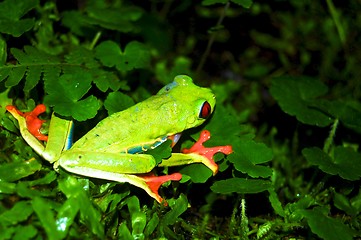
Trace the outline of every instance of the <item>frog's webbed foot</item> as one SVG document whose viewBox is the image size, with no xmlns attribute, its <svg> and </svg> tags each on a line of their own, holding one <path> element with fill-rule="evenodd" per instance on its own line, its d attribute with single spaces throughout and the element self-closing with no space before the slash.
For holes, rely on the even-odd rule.
<svg viewBox="0 0 361 240">
<path fill-rule="evenodd" d="M 24 112 L 24 113 L 20 111 L 14 106 L 10 105 L 6 106 L 7 111 L 9 111 L 13 116 L 16 119 L 21 123 L 20 119 L 23 118 L 25 119 L 26 125 L 27 130 L 35 137 L 39 140 L 42 141 L 47 141 L 49 137 L 41 133 L 40 129 L 41 129 L 42 125 L 45 121 L 38 118 L 38 115 L 45 112 L 46 108 L 44 104 L 40 104 L 35 107 L 33 111 L 29 112 Z"/>
<path fill-rule="evenodd" d="M 204 148 L 203 143 L 210 139 L 210 132 L 207 130 L 203 130 L 200 135 L 200 136 L 198 140 L 191 148 L 182 150 L 182 153 L 189 154 L 196 154 L 202 156 L 203 156 L 201 162 L 205 165 L 212 170 L 214 176 L 218 171 L 218 166 L 215 162 L 213 158 L 215 154 L 220 152 L 228 155 L 228 154 L 232 153 L 232 146 L 230 145 L 223 146 L 209 147 L 205 147 Z"/>
<path fill-rule="evenodd" d="M 142 188 L 147 191 L 148 194 L 154 198 L 160 203 L 164 202 L 165 206 L 167 204 L 159 194 L 158 191 L 161 185 L 166 182 L 169 181 L 179 181 L 182 177 L 183 176 L 179 173 L 174 173 L 172 174 L 160 176 L 155 176 L 151 174 L 140 175 L 136 175 L 140 178 L 143 179 L 145 183 L 148 187 L 148 189 Z"/>
<path fill-rule="evenodd" d="M 186 164 L 197 163 L 202 163 L 212 170 L 213 174 L 216 174 L 218 170 L 218 166 L 215 162 L 213 158 L 215 154 L 220 152 L 228 155 L 228 154 L 232 153 L 232 146 L 228 145 L 224 146 L 208 147 L 204 147 L 203 143 L 210 139 L 210 132 L 206 130 L 203 130 L 200 135 L 200 137 L 198 140 L 191 148 L 182 150 L 182 154 L 178 153 L 173 153 L 171 158 L 165 160 L 158 166 L 177 166 Z M 136 176 L 142 180 L 142 184 L 133 184 L 138 186 L 144 189 L 148 194 L 154 198 L 159 202 L 161 202 L 164 200 L 159 196 L 158 191 L 159 187 L 164 183 L 171 180 L 174 181 L 179 181 L 183 176 L 179 173 L 173 173 L 173 174 L 162 176 L 155 176 L 150 174 L 140 175 Z"/>
<path fill-rule="evenodd" d="M 201 163 L 208 167 L 212 171 L 214 176 L 218 171 L 218 166 L 215 162 L 213 158 L 215 154 L 220 152 L 228 155 L 228 154 L 232 153 L 232 146 L 228 145 L 224 146 L 206 147 L 203 146 L 203 143 L 210 139 L 210 132 L 206 130 L 203 130 L 200 135 L 199 139 L 191 148 L 182 150 L 182 153 L 172 153 L 171 157 L 167 159 L 163 159 L 163 161 L 157 166 L 162 167 L 178 166 L 196 163 Z"/>
</svg>

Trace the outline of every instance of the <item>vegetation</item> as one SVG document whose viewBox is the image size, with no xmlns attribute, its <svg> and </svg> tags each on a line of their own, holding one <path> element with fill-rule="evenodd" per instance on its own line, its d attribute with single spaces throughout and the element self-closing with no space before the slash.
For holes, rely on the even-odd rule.
<svg viewBox="0 0 361 240">
<path fill-rule="evenodd" d="M 168 1 L 84 0 L 73 1 L 5 0 L 0 3 L 0 239 L 114 239 L 352 239 L 361 236 L 361 193 L 360 188 L 361 166 L 360 142 L 361 126 L 361 60 L 360 5 L 358 1 L 239 0 Z M 183 133 L 181 143 L 172 151 L 192 145 L 203 128 L 209 130 L 213 136 L 206 146 L 232 145 L 234 152 L 228 156 L 216 154 L 219 172 L 214 178 L 206 167 L 196 164 L 168 170 L 183 173 L 181 183 L 173 182 L 161 188 L 161 195 L 167 199 L 168 206 L 160 205 L 138 188 L 128 185 L 74 175 L 63 170 L 56 172 L 50 164 L 40 158 L 21 138 L 16 122 L 4 107 L 12 104 L 25 111 L 31 111 L 39 102 L 49 106 L 42 119 L 49 119 L 51 111 L 75 121 L 77 139 L 108 115 L 126 108 L 149 97 L 179 74 L 186 74 L 192 77 L 196 84 L 212 88 L 217 97 L 217 107 L 211 119 L 198 128 Z M 169 150 L 169 144 L 151 154 Z M 159 167 L 158 174 L 164 174 Z"/>
</svg>

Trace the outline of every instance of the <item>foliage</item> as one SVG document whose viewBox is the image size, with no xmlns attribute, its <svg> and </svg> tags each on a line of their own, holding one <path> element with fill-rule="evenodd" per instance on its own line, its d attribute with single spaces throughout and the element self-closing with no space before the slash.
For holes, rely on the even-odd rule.
<svg viewBox="0 0 361 240">
<path fill-rule="evenodd" d="M 360 141 L 361 125 L 360 43 L 361 10 L 357 1 L 342 2 L 324 1 L 254 1 L 250 0 L 156 1 L 127 1 L 123 0 L 101 1 L 92 0 L 64 3 L 60 1 L 4 0 L 0 4 L 0 239 L 61 239 L 70 238 L 113 239 L 290 239 L 352 239 L 361 237 Z M 73 175 L 61 169 L 57 172 L 37 155 L 22 139 L 14 119 L 5 111 L 5 106 L 12 104 L 25 111 L 31 110 L 36 104 L 44 103 L 49 107 L 43 119 L 49 119 L 51 111 L 62 117 L 75 120 L 77 139 L 108 115 L 122 110 L 155 94 L 155 90 L 170 82 L 179 74 L 189 74 L 197 84 L 212 88 L 217 97 L 217 107 L 211 118 L 201 127 L 186 131 L 173 151 L 192 146 L 202 129 L 208 129 L 212 135 L 206 146 L 232 145 L 233 153 L 227 156 L 219 153 L 215 156 L 220 172 L 215 176 L 203 165 L 195 164 L 177 168 L 157 169 L 157 174 L 180 171 L 183 177 L 180 183 L 173 182 L 161 187 L 161 195 L 167 199 L 168 207 L 155 202 L 141 190 L 129 185 Z M 149 152 L 159 161 L 170 154 L 170 141 Z"/>
</svg>

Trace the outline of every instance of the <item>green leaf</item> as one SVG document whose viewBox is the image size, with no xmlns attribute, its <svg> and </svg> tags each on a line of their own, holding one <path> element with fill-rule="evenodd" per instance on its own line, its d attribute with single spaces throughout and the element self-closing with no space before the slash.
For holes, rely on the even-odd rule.
<svg viewBox="0 0 361 240">
<path fill-rule="evenodd" d="M 120 202 L 130 194 L 130 191 L 123 191 L 122 193 L 116 194 L 114 193 L 106 195 L 107 196 L 103 198 L 98 201 L 97 202 L 98 207 L 104 212 L 106 212 L 108 208 L 109 213 L 110 212 L 114 211 L 120 206 L 118 206 Z M 107 183 L 106 185 L 108 185 Z"/>
<path fill-rule="evenodd" d="M 89 18 L 87 18 L 87 22 L 91 24 L 98 25 L 102 27 L 107 29 L 116 30 L 120 32 L 129 32 L 134 31 L 137 29 L 135 24 L 133 22 L 137 20 L 142 16 L 143 10 L 140 8 L 134 6 L 128 7 L 130 6 L 109 6 L 99 7 L 99 5 L 95 7 L 90 6 L 86 8 Z"/>
<path fill-rule="evenodd" d="M 228 179 L 215 182 L 211 187 L 211 191 L 222 194 L 236 193 L 240 193 L 244 194 L 249 193 L 257 193 L 262 192 L 268 190 L 271 186 L 271 182 L 266 180 L 256 179 L 235 178 L 232 178 Z"/>
<path fill-rule="evenodd" d="M 214 112 L 204 128 L 210 131 L 211 137 L 204 145 L 209 147 L 216 146 L 231 145 L 237 156 L 233 156 L 234 159 L 238 158 L 237 149 L 240 143 L 241 142 L 250 140 L 255 137 L 254 131 L 256 131 L 248 125 L 240 124 L 239 113 L 232 108 L 219 104 L 216 108 Z M 199 134 L 192 135 L 192 138 L 197 139 Z M 218 100 L 218 94 L 217 96 L 217 102 Z M 234 154 L 228 155 L 230 156 Z"/>
<path fill-rule="evenodd" d="M 38 5 L 38 0 L 6 0 L 0 3 L 0 14 L 1 18 L 14 19 L 18 19 L 25 15 L 27 12 L 34 8 Z"/>
<path fill-rule="evenodd" d="M 119 225 L 118 230 L 119 239 L 130 239 L 128 240 L 134 239 L 133 236 L 132 236 L 130 231 L 127 226 L 126 221 L 124 221 Z"/>
<path fill-rule="evenodd" d="M 283 217 L 286 215 L 281 203 L 277 195 L 277 194 L 274 189 L 270 188 L 269 190 L 268 188 L 269 196 L 269 200 L 275 212 L 279 215 Z"/>
<path fill-rule="evenodd" d="M 109 2 L 87 2 L 86 6 L 84 11 L 64 11 L 62 21 L 63 25 L 71 29 L 71 32 L 83 36 L 88 36 L 95 32 L 99 27 L 107 29 L 114 30 L 121 32 L 133 32 L 139 29 L 135 22 L 141 17 L 143 13 L 143 9 L 133 6 L 125 6 L 124 4 L 120 4 Z"/>
<path fill-rule="evenodd" d="M 17 227 L 8 227 L 6 228 L 0 225 L 0 227 L 1 235 L 2 239 L 12 239 L 13 235 L 16 233 L 17 229 Z"/>
<path fill-rule="evenodd" d="M 341 194 L 334 191 L 333 194 L 333 198 L 335 207 L 336 207 L 351 216 L 355 216 L 360 213 L 350 204 L 350 203 L 349 199 L 345 196 Z"/>
<path fill-rule="evenodd" d="M 324 100 L 322 99 L 314 103 L 314 106 L 318 108 L 324 112 L 327 113 L 335 118 L 338 118 L 345 126 L 354 130 L 360 133 L 361 133 L 361 108 L 360 103 L 356 102 L 348 101 L 333 100 L 335 101 Z"/>
<path fill-rule="evenodd" d="M 316 204 L 317 204 L 317 200 L 309 195 L 305 195 L 297 201 L 293 203 L 290 203 L 286 204 L 285 208 L 284 208 L 288 218 L 291 219 L 289 220 L 295 222 L 299 222 L 302 220 L 303 216 L 302 211 Z"/>
<path fill-rule="evenodd" d="M 15 203 L 15 204 L 11 209 L 4 212 L 0 215 L 0 225 L 5 226 L 14 225 L 18 223 L 22 222 L 28 219 L 33 212 L 30 202 L 26 201 L 19 201 Z"/>
<path fill-rule="evenodd" d="M 132 220 L 132 235 L 137 239 L 144 238 L 144 230 L 146 223 L 146 216 L 144 212 L 139 211 L 137 212 L 132 214 L 131 218 Z"/>
<path fill-rule="evenodd" d="M 26 182 L 30 185 L 28 186 L 42 185 L 46 185 L 51 183 L 57 179 L 57 173 L 54 171 L 49 171 L 44 177 L 36 179 L 32 181 Z"/>
<path fill-rule="evenodd" d="M 233 163 L 236 169 L 241 172 L 249 175 L 254 178 L 261 177 L 265 178 L 272 176 L 272 169 L 267 166 L 261 166 L 256 164 L 266 163 L 272 160 L 273 156 L 272 150 L 262 143 L 258 143 L 252 140 L 243 140 L 236 143 L 232 146 L 234 152 L 227 157 L 228 160 Z"/>
<path fill-rule="evenodd" d="M 12 239 L 13 240 L 19 240 L 30 239 L 34 239 L 38 232 L 36 228 L 32 225 L 22 226 L 23 225 L 18 225 L 16 228 L 16 230 L 14 235 Z"/>
<path fill-rule="evenodd" d="M 107 111 L 108 111 L 108 115 L 110 115 L 116 112 L 119 112 L 124 110 L 130 107 L 135 104 L 133 99 L 127 95 L 120 92 L 112 92 L 110 93 L 109 93 L 105 101 L 104 100 L 104 105 Z"/>
<path fill-rule="evenodd" d="M 65 90 L 68 99 L 74 102 L 78 101 L 80 99 L 88 92 L 91 87 L 91 82 L 92 80 L 90 74 L 84 73 L 83 74 L 79 73 L 78 74 L 72 75 L 69 74 L 63 75 L 59 78 L 60 87 Z"/>
<path fill-rule="evenodd" d="M 131 215 L 132 229 L 132 236 L 136 239 L 144 239 L 144 233 L 143 233 L 146 223 L 146 217 L 145 213 L 141 211 L 140 207 L 139 200 L 137 197 L 133 196 L 129 198 L 128 197 L 127 202 L 128 208 Z"/>
<path fill-rule="evenodd" d="M 62 237 L 63 236 L 67 236 L 69 230 L 74 221 L 74 220 L 77 215 L 79 211 L 79 204 L 82 204 L 75 198 L 68 198 L 63 204 L 58 211 L 58 212 L 56 219 L 56 223 L 55 221 L 58 230 Z"/>
<path fill-rule="evenodd" d="M 30 186 L 29 182 L 23 181 L 21 183 L 20 181 L 17 185 L 16 191 L 19 196 L 26 198 L 45 197 L 54 197 L 56 193 L 50 190 L 51 189 L 39 190 Z"/>
<path fill-rule="evenodd" d="M 115 42 L 111 41 L 104 41 L 95 48 L 96 53 L 96 57 L 101 61 L 104 66 L 111 67 L 115 67 L 121 72 L 126 72 L 135 69 L 144 68 L 148 68 L 150 63 L 150 55 L 149 51 L 145 45 L 139 42 L 133 41 L 127 44 L 123 52 L 120 48 Z"/>
<path fill-rule="evenodd" d="M 121 60 L 122 52 L 120 48 L 115 42 L 111 41 L 104 41 L 95 48 L 96 56 L 101 62 L 104 66 L 110 67 L 114 67 L 115 66 L 117 62 Z"/>
<path fill-rule="evenodd" d="M 172 225 L 176 223 L 179 219 L 179 216 L 187 210 L 188 206 L 188 202 L 186 196 L 183 194 L 181 194 L 179 198 L 175 200 L 172 199 L 168 200 L 169 205 L 171 209 L 169 212 L 167 212 L 161 220 L 163 224 L 168 225 Z"/>
<path fill-rule="evenodd" d="M 120 89 L 125 90 L 129 90 L 129 88 L 127 85 L 126 81 L 121 81 L 116 74 L 112 72 L 106 71 L 96 68 L 88 71 L 92 74 L 93 80 L 93 82 L 96 84 L 97 88 L 103 92 L 106 92 L 109 88 L 114 91 L 116 91 Z"/>
<path fill-rule="evenodd" d="M 346 240 L 352 240 L 355 232 L 346 225 L 339 220 L 334 218 L 327 217 L 324 213 L 325 209 L 321 207 L 316 207 L 311 210 L 303 210 L 302 213 L 306 219 L 313 233 L 317 234 L 321 238 L 327 240 L 337 240 L 341 239 Z"/>
<path fill-rule="evenodd" d="M 12 182 L 28 176 L 33 174 L 41 169 L 42 165 L 36 160 L 34 159 L 30 159 L 30 160 L 22 162 L 15 162 L 4 164 L 0 166 L 0 177 L 1 181 Z"/>
<path fill-rule="evenodd" d="M 7 78 L 10 75 L 12 68 L 8 66 L 0 66 L 0 82 Z"/>
<path fill-rule="evenodd" d="M 14 37 L 18 37 L 32 28 L 35 22 L 34 19 L 27 18 L 21 19 L 26 13 L 37 6 L 38 6 L 39 2 L 38 0 L 6 0 L 0 3 L 0 32 L 13 35 Z"/>
<path fill-rule="evenodd" d="M 14 132 L 18 132 L 18 131 L 14 126 L 10 120 L 6 115 L 6 111 L 7 113 L 5 106 L 13 104 L 12 103 L 12 99 L 8 97 L 8 96 L 10 89 L 8 89 L 2 92 L 0 90 L 0 126 L 1 126 L 9 130 Z"/>
<path fill-rule="evenodd" d="M 46 200 L 42 198 L 38 197 L 37 197 L 32 200 L 32 204 L 33 208 L 37 215 L 47 235 L 48 240 L 49 239 L 61 239 L 62 237 L 58 231 L 55 221 L 54 215 L 52 210 L 50 206 Z"/>
<path fill-rule="evenodd" d="M 68 74 L 62 75 L 59 79 L 55 81 L 50 79 L 45 82 L 45 90 L 49 95 L 45 96 L 44 102 L 46 105 L 53 106 L 55 112 L 63 116 L 70 116 L 79 121 L 83 121 L 94 117 L 100 107 L 98 100 L 93 96 L 89 96 L 85 99 L 81 99 L 88 91 L 91 87 L 92 78 L 90 74 L 85 72 L 80 73 Z"/>
<path fill-rule="evenodd" d="M 146 154 L 152 155 L 155 159 L 156 163 L 157 164 L 161 163 L 163 160 L 168 158 L 171 156 L 172 150 L 171 146 L 172 142 L 171 140 L 167 140 L 167 141 L 163 143 L 159 146 L 153 149 L 151 149 L 147 150 Z"/>
<path fill-rule="evenodd" d="M 203 0 L 202 3 L 202 5 L 206 5 L 207 7 L 207 5 L 218 4 L 225 4 L 229 1 L 227 0 Z"/>
<path fill-rule="evenodd" d="M 152 217 L 148 222 L 144 231 L 144 235 L 147 237 L 150 237 L 151 235 L 157 227 L 160 221 L 159 217 L 158 217 L 157 213 L 153 213 Z"/>
<path fill-rule="evenodd" d="M 241 6 L 245 8 L 250 8 L 253 2 L 253 0 L 232 0 L 230 1 Z"/>
<path fill-rule="evenodd" d="M 0 181 L 0 193 L 3 194 L 11 194 L 15 192 L 16 190 L 16 186 L 18 186 L 14 183 L 9 183 L 4 181 Z"/>
<path fill-rule="evenodd" d="M 359 188 L 359 191 L 357 195 L 350 200 L 350 201 L 352 208 L 354 208 L 356 210 L 357 214 L 360 212 L 361 212 L 361 192 Z"/>
<path fill-rule="evenodd" d="M 252 140 L 243 140 L 245 141 L 241 141 L 240 145 L 235 150 L 239 151 L 240 155 L 244 156 L 247 160 L 253 164 L 260 164 L 268 162 L 273 158 L 273 154 L 271 149 L 267 147 L 264 143 L 258 143 Z"/>
<path fill-rule="evenodd" d="M 232 0 L 230 1 L 241 6 L 245 8 L 250 8 L 253 2 L 252 0 Z M 202 5 L 207 5 L 205 6 L 216 4 L 225 4 L 229 1 L 227 0 L 203 0 L 202 3 Z"/>
<path fill-rule="evenodd" d="M 71 10 L 69 11 L 64 11 L 62 15 L 62 23 L 64 26 L 69 28 L 71 32 L 77 35 L 84 36 L 91 34 L 96 32 L 96 28 L 90 23 L 88 21 L 89 18 L 81 13 L 80 11 Z"/>
<path fill-rule="evenodd" d="M 0 66 L 5 65 L 7 58 L 7 44 L 5 39 L 1 36 L 0 37 Z"/>
<path fill-rule="evenodd" d="M 180 173 L 181 173 L 190 177 L 193 183 L 205 183 L 212 175 L 212 171 L 208 168 L 202 164 L 191 164 L 193 165 L 188 165 L 181 168 Z"/>
<path fill-rule="evenodd" d="M 59 180 L 59 189 L 66 195 L 68 199 L 74 199 L 79 203 L 79 209 L 81 216 L 82 221 L 84 221 L 86 225 L 92 233 L 96 235 L 100 238 L 104 238 L 104 226 L 102 225 L 100 212 L 94 207 L 90 199 L 81 183 L 75 178 L 69 175 L 67 177 Z M 74 211 L 78 211 L 78 209 L 74 207 Z M 74 200 L 69 200 L 72 201 Z"/>
<path fill-rule="evenodd" d="M 321 127 L 331 124 L 333 120 L 327 115 L 313 106 L 318 100 L 317 98 L 325 94 L 328 90 L 327 86 L 322 83 L 319 80 L 307 77 L 281 77 L 272 79 L 272 84 L 270 90 L 271 94 L 277 101 L 283 111 L 292 116 L 294 116 L 301 122 L 306 124 L 315 125 Z"/>
<path fill-rule="evenodd" d="M 361 175 L 361 165 L 360 158 L 361 160 L 361 155 L 350 148 L 340 147 L 342 146 L 337 146 L 334 150 L 334 155 L 332 158 L 320 149 L 316 147 L 302 149 L 302 153 L 309 163 L 313 165 L 317 165 L 321 170 L 329 174 L 334 175 L 338 174 L 339 176 L 343 178 L 351 181 L 360 179 Z"/>
</svg>

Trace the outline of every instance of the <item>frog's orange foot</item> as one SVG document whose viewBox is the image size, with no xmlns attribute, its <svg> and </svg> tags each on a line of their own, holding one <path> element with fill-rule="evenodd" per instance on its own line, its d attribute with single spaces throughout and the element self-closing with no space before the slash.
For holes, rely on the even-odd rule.
<svg viewBox="0 0 361 240">
<path fill-rule="evenodd" d="M 44 104 L 40 104 L 35 107 L 33 111 L 29 112 L 24 112 L 24 113 L 20 111 L 14 106 L 10 105 L 6 106 L 7 111 L 8 111 L 17 119 L 20 117 L 24 117 L 26 121 L 26 125 L 29 132 L 40 141 L 47 141 L 49 137 L 45 135 L 40 132 L 40 130 L 42 125 L 45 121 L 38 118 L 38 115 L 45 112 L 46 108 Z"/>
<path fill-rule="evenodd" d="M 166 182 L 169 181 L 179 181 L 182 177 L 183 176 L 179 173 L 173 173 L 173 174 L 161 176 L 156 176 L 148 174 L 139 176 L 138 174 L 138 176 L 142 178 L 148 186 L 151 191 L 154 198 L 160 203 L 162 203 L 163 202 L 166 206 L 167 204 L 159 194 L 158 192 L 161 185 Z"/>
<path fill-rule="evenodd" d="M 208 159 L 207 161 L 208 161 L 205 165 L 210 167 L 214 174 L 216 174 L 218 170 L 218 166 L 215 162 L 213 158 L 215 154 L 220 152 L 225 154 L 227 155 L 233 152 L 231 145 L 222 146 L 210 147 L 205 147 L 204 148 L 203 143 L 210 139 L 210 132 L 207 130 L 203 130 L 200 135 L 199 139 L 198 140 L 191 148 L 187 149 L 183 149 L 182 152 L 187 154 L 194 153 L 201 155 Z"/>
</svg>

